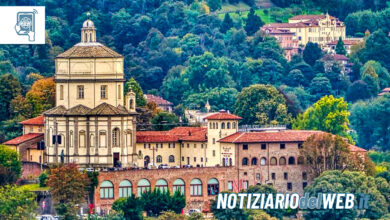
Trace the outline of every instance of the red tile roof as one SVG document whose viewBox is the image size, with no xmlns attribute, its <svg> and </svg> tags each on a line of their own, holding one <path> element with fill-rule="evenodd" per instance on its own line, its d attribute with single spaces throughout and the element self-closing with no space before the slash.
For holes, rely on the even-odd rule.
<svg viewBox="0 0 390 220">
<path fill-rule="evenodd" d="M 177 127 L 167 131 L 141 131 L 137 132 L 136 137 L 137 135 L 137 143 L 155 143 L 178 142 L 179 140 L 186 141 L 192 141 L 203 142 L 207 140 L 207 128 L 195 127 Z"/>
<path fill-rule="evenodd" d="M 308 26 L 303 23 L 270 23 L 265 25 L 261 28 L 289 28 L 294 28 L 304 27 Z"/>
<path fill-rule="evenodd" d="M 44 117 L 45 116 L 42 115 L 38 116 L 34 118 L 33 118 L 20 122 L 20 124 L 25 125 L 42 125 L 43 127 L 44 123 Z"/>
<path fill-rule="evenodd" d="M 384 92 L 390 92 L 390 87 L 386 87 L 388 88 L 385 88 L 381 91 Z"/>
<path fill-rule="evenodd" d="M 359 43 L 363 40 L 355 39 L 351 40 L 353 39 L 344 39 L 343 41 L 344 45 L 354 45 Z M 339 40 L 335 40 L 333 41 L 327 44 L 330 45 L 337 45 L 338 41 Z"/>
<path fill-rule="evenodd" d="M 226 137 L 219 140 L 219 142 L 228 143 L 263 143 L 268 142 L 266 143 L 273 142 L 302 142 L 312 135 L 317 133 L 321 133 L 322 131 L 295 130 L 282 130 L 284 131 L 254 132 L 238 132 Z"/>
<path fill-rule="evenodd" d="M 334 54 L 333 57 L 335 60 L 340 60 L 347 61 L 350 59 L 344 55 L 338 54 Z"/>
<path fill-rule="evenodd" d="M 216 113 L 206 117 L 203 119 L 212 120 L 241 120 L 242 118 L 236 115 L 225 112 L 227 111 L 222 110 L 218 113 Z"/>
<path fill-rule="evenodd" d="M 2 144 L 7 145 L 18 145 L 30 140 L 40 137 L 42 137 L 43 139 L 44 134 L 42 133 L 29 133 L 24 135 L 23 135 L 7 141 L 4 143 Z"/>
<path fill-rule="evenodd" d="M 169 105 L 167 106 L 173 105 L 172 103 L 166 100 L 159 96 L 157 96 L 150 94 L 145 94 L 146 98 L 148 102 L 149 104 L 149 102 L 153 102 L 157 104 L 158 105 Z"/>
<path fill-rule="evenodd" d="M 298 15 L 291 18 L 288 20 L 317 20 L 326 18 L 326 15 L 320 14 L 322 15 Z M 332 16 L 328 16 L 332 19 L 336 19 L 336 18 Z"/>
</svg>

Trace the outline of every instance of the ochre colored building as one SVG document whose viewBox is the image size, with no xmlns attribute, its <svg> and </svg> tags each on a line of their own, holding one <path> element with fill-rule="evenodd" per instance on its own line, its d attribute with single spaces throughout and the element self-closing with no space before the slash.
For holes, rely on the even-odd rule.
<svg viewBox="0 0 390 220">
<path fill-rule="evenodd" d="M 309 42 L 318 43 L 322 48 L 326 47 L 328 43 L 338 40 L 340 37 L 345 40 L 346 34 L 346 29 L 345 24 L 336 18 L 327 14 L 323 15 L 301 15 L 295 16 L 289 19 L 288 23 L 272 23 L 264 25 L 262 29 L 276 29 L 281 31 L 286 30 L 290 32 L 295 34 L 295 38 L 298 42 L 299 45 L 305 46 Z"/>
</svg>

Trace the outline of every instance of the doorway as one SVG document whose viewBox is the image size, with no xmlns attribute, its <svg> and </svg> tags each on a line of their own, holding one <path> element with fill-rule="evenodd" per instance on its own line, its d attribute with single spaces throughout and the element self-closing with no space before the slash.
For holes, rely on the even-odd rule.
<svg viewBox="0 0 390 220">
<path fill-rule="evenodd" d="M 114 167 L 118 167 L 119 165 L 119 153 L 113 153 L 113 159 Z"/>
<path fill-rule="evenodd" d="M 144 167 L 147 168 L 149 163 L 150 163 L 150 157 L 149 156 L 145 156 L 144 159 Z"/>
</svg>

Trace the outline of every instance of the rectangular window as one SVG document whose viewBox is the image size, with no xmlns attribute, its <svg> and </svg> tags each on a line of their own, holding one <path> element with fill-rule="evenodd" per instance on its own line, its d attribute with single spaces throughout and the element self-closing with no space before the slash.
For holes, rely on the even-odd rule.
<svg viewBox="0 0 390 220">
<path fill-rule="evenodd" d="M 194 157 L 194 162 L 196 162 L 196 157 Z"/>
<path fill-rule="evenodd" d="M 249 181 L 248 180 L 244 180 L 243 183 L 243 189 L 248 189 L 249 185 Z"/>
<path fill-rule="evenodd" d="M 121 85 L 118 85 L 118 99 L 121 99 Z"/>
<path fill-rule="evenodd" d="M 285 149 L 285 144 L 283 143 L 284 144 L 280 144 L 280 149 Z"/>
<path fill-rule="evenodd" d="M 64 99 L 63 92 L 64 94 L 63 85 L 60 85 L 60 100 L 63 100 Z"/>
<path fill-rule="evenodd" d="M 287 184 L 287 189 L 288 191 L 292 191 L 292 184 L 293 183 L 289 182 Z"/>
<path fill-rule="evenodd" d="M 243 144 L 243 150 L 248 150 L 248 144 Z"/>
<path fill-rule="evenodd" d="M 187 148 L 191 147 L 190 146 L 189 142 L 188 144 L 187 142 Z"/>
<path fill-rule="evenodd" d="M 213 138 L 213 144 L 215 144 L 215 138 Z"/>
<path fill-rule="evenodd" d="M 284 179 L 287 180 L 288 180 L 288 173 L 286 171 L 284 174 Z"/>
<path fill-rule="evenodd" d="M 78 85 L 77 88 L 78 94 L 77 98 L 78 96 L 78 99 L 84 99 L 84 86 L 82 85 Z"/>
<path fill-rule="evenodd" d="M 266 144 L 261 144 L 261 149 L 264 150 L 266 149 Z"/>
<path fill-rule="evenodd" d="M 260 173 L 256 173 L 256 180 L 260 180 Z"/>
<path fill-rule="evenodd" d="M 307 182 L 303 182 L 302 185 L 303 189 L 307 186 Z"/>
<path fill-rule="evenodd" d="M 276 179 L 276 177 L 275 173 L 271 173 L 271 179 L 274 180 Z"/>
<path fill-rule="evenodd" d="M 53 145 L 57 143 L 58 144 L 60 145 L 62 142 L 62 140 L 61 135 L 53 135 L 52 138 L 52 143 Z"/>
<path fill-rule="evenodd" d="M 302 172 L 302 178 L 303 180 L 307 180 L 307 173 L 306 172 Z"/>
<path fill-rule="evenodd" d="M 302 149 L 303 148 L 303 144 L 302 143 L 298 143 L 298 149 Z"/>
<path fill-rule="evenodd" d="M 182 157 L 182 161 L 184 161 L 184 157 Z"/>
<path fill-rule="evenodd" d="M 194 144 L 194 148 L 198 147 L 197 146 L 197 144 Z"/>
<path fill-rule="evenodd" d="M 233 181 L 228 181 L 228 191 L 233 191 Z"/>
<path fill-rule="evenodd" d="M 107 99 L 107 85 L 101 85 L 101 99 Z"/>
<path fill-rule="evenodd" d="M 213 154 L 214 158 L 216 154 L 215 151 L 216 150 L 213 150 Z"/>
<path fill-rule="evenodd" d="M 200 158 L 201 162 L 203 162 L 203 157 Z"/>
</svg>

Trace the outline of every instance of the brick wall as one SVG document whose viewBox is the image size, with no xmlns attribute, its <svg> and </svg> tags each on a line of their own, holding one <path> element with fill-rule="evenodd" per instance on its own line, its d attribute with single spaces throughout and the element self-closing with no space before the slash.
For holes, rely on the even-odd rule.
<svg viewBox="0 0 390 220">
<path fill-rule="evenodd" d="M 41 173 L 41 166 L 40 164 L 36 162 L 22 161 L 22 172 L 21 179 L 29 179 L 29 177 L 38 177 Z M 44 165 L 42 166 L 43 170 L 48 169 L 48 166 L 46 165 Z"/>
<path fill-rule="evenodd" d="M 203 168 L 191 168 L 169 169 L 147 170 L 133 170 L 119 171 L 99 172 L 99 184 L 106 180 L 112 182 L 114 186 L 114 199 L 100 199 L 100 187 L 99 185 L 95 192 L 95 206 L 102 211 L 104 210 L 107 214 L 107 210 L 111 209 L 111 206 L 114 201 L 119 198 L 119 185 L 122 180 L 129 180 L 132 185 L 132 192 L 137 196 L 137 184 L 139 180 L 144 179 L 149 180 L 152 191 L 155 187 L 157 180 L 164 179 L 168 182 L 168 188 L 172 193 L 173 189 L 173 182 L 177 179 L 182 179 L 185 184 L 186 209 L 195 208 L 201 210 L 209 209 L 208 205 L 210 200 L 215 198 L 215 196 L 209 196 L 207 192 L 207 184 L 210 178 L 214 178 L 218 180 L 219 184 L 219 191 L 227 191 L 228 181 L 234 181 L 234 178 L 237 178 L 235 167 L 205 167 Z M 190 196 L 190 181 L 195 178 L 201 179 L 202 185 L 202 196 Z"/>
</svg>

